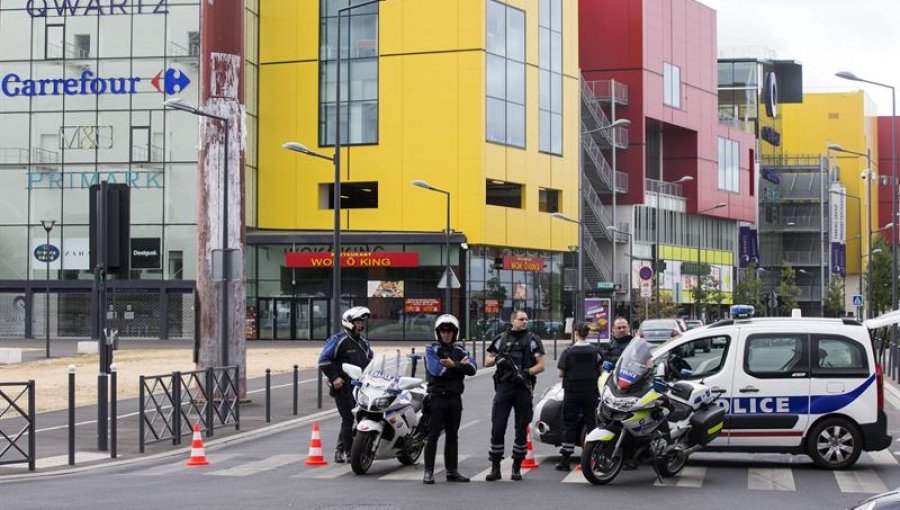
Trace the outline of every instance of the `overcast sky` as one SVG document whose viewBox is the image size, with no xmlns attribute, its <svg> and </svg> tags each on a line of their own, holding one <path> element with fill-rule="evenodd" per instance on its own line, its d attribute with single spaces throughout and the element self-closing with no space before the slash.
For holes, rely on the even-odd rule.
<svg viewBox="0 0 900 510">
<path fill-rule="evenodd" d="M 891 95 L 889 89 L 836 78 L 833 73 L 840 71 L 850 71 L 863 78 L 900 88 L 900 0 L 698 0 L 718 11 L 718 41 L 720 56 L 751 56 L 744 50 L 748 47 L 773 51 L 776 58 L 800 61 L 803 66 L 804 92 L 814 92 L 864 89 L 877 105 L 879 115 L 891 115 Z M 731 48 L 741 48 L 741 55 L 731 55 Z"/>
</svg>

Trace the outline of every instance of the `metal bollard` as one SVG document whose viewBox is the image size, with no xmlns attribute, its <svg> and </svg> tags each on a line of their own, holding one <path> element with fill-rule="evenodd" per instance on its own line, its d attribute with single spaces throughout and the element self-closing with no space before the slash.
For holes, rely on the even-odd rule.
<svg viewBox="0 0 900 510">
<path fill-rule="evenodd" d="M 75 465 L 75 383 L 76 365 L 68 365 L 68 454 L 68 464 L 71 466 Z"/>
<path fill-rule="evenodd" d="M 557 361 L 557 341 L 556 332 L 554 332 L 553 339 L 553 359 Z"/>
<path fill-rule="evenodd" d="M 265 392 L 266 414 L 266 423 L 270 423 L 271 419 L 271 372 L 268 368 L 265 371 Z"/>
<path fill-rule="evenodd" d="M 299 368 L 296 363 L 293 367 L 293 415 L 298 415 L 299 388 Z"/>
<path fill-rule="evenodd" d="M 117 365 L 114 363 L 110 365 L 110 401 L 111 427 L 110 431 L 111 435 L 110 442 L 110 455 L 113 459 L 117 458 L 117 373 Z"/>
<path fill-rule="evenodd" d="M 145 451 L 145 408 L 146 402 L 145 391 L 145 376 L 141 375 L 139 378 L 139 390 L 140 388 L 139 397 L 139 453 L 143 454 Z"/>
<path fill-rule="evenodd" d="M 317 370 L 318 375 L 317 382 L 317 408 L 322 410 L 323 404 L 323 375 L 321 370 Z"/>
<path fill-rule="evenodd" d="M 486 356 L 486 340 L 484 336 L 485 335 L 482 335 L 481 348 L 481 366 L 483 367 L 485 366 Z"/>
</svg>

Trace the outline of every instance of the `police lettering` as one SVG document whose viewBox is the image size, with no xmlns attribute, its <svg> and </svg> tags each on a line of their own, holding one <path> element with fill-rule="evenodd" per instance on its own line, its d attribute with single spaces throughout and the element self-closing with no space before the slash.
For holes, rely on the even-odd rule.
<svg viewBox="0 0 900 510">
<path fill-rule="evenodd" d="M 33 18 L 52 16 L 70 16 L 141 14 L 168 14 L 167 0 L 117 0 L 29 0 L 26 4 L 26 10 Z"/>
<path fill-rule="evenodd" d="M 735 398 L 730 400 L 726 399 L 720 399 L 719 404 L 730 414 L 784 414 L 791 413 L 790 404 L 790 397 L 765 397 L 757 398 Z"/>
</svg>

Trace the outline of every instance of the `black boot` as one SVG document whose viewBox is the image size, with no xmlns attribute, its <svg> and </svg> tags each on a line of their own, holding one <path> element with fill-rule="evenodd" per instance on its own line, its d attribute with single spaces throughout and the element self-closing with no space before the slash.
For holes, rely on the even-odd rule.
<svg viewBox="0 0 900 510">
<path fill-rule="evenodd" d="M 511 480 L 518 481 L 522 480 L 521 469 L 522 459 L 514 459 L 512 469 Z"/>
<path fill-rule="evenodd" d="M 455 471 L 448 471 L 446 476 L 447 482 L 460 482 L 465 483 L 471 480 L 467 477 L 454 470 Z"/>
<path fill-rule="evenodd" d="M 567 454 L 563 454 L 560 459 L 556 466 L 556 470 L 561 471 L 569 472 L 571 468 L 570 466 L 571 462 L 571 455 Z"/>
<path fill-rule="evenodd" d="M 500 468 L 500 460 L 492 460 L 492 465 L 491 472 L 485 477 L 486 481 L 497 481 L 502 479 Z"/>
<path fill-rule="evenodd" d="M 341 450 L 336 450 L 334 456 L 334 462 L 337 463 L 341 464 L 345 463 L 345 456 L 343 451 Z"/>
<path fill-rule="evenodd" d="M 433 472 L 432 470 L 425 470 L 424 472 L 423 483 L 426 484 L 433 484 L 435 483 L 434 479 Z M 449 479 L 449 474 L 448 477 Z"/>
</svg>

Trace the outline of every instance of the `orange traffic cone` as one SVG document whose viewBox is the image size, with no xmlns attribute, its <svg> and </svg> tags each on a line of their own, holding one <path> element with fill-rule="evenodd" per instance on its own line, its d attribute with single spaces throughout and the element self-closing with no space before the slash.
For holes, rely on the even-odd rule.
<svg viewBox="0 0 900 510">
<path fill-rule="evenodd" d="M 205 455 L 205 449 L 202 440 L 200 427 L 198 423 L 194 426 L 191 452 L 191 456 L 186 465 L 189 466 L 199 466 L 210 465 Z"/>
<path fill-rule="evenodd" d="M 533 447 L 531 425 L 528 425 L 527 430 L 527 451 L 526 456 L 521 465 L 522 468 L 531 469 L 536 469 L 539 467 L 534 458 L 533 451 Z"/>
<path fill-rule="evenodd" d="M 308 456 L 304 464 L 312 466 L 322 466 L 328 464 L 323 455 L 321 440 L 318 423 L 314 422 L 313 424 Z"/>
</svg>

